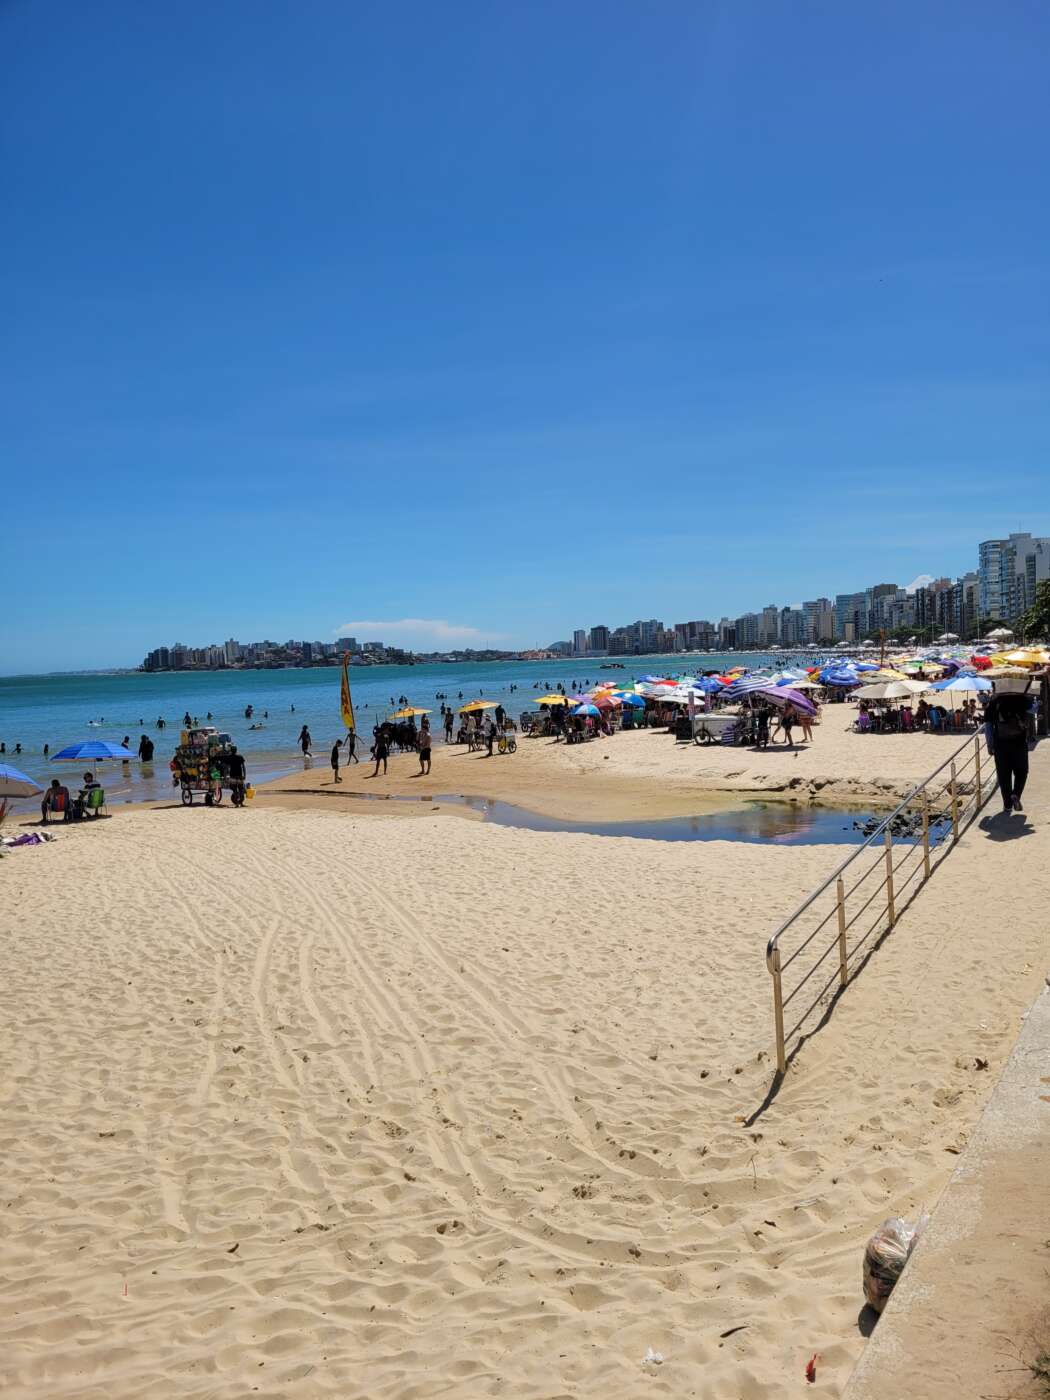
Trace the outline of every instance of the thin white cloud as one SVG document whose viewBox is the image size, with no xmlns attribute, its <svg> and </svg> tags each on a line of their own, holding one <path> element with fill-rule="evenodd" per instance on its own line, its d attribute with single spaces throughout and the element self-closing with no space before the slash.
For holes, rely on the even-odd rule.
<svg viewBox="0 0 1050 1400">
<path fill-rule="evenodd" d="M 333 636 L 353 636 L 362 642 L 371 640 L 408 642 L 411 646 L 431 643 L 440 646 L 453 646 L 500 640 L 503 634 L 483 630 L 470 626 L 451 623 L 444 619 L 404 618 L 380 620 L 354 620 L 345 622 L 335 629 Z"/>
</svg>

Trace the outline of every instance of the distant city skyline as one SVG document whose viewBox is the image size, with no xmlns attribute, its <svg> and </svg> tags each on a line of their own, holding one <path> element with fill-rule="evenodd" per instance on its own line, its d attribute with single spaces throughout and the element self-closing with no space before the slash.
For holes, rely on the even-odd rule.
<svg viewBox="0 0 1050 1400">
<path fill-rule="evenodd" d="M 346 633 L 333 641 L 303 640 L 241 642 L 231 637 L 223 644 L 188 647 L 179 641 L 150 651 L 143 664 L 146 669 L 210 668 L 274 664 L 337 664 L 341 655 L 350 655 L 360 664 L 398 662 L 413 654 L 461 656 L 469 651 L 541 652 L 564 656 L 619 656 L 697 651 L 816 647 L 873 640 L 881 634 L 909 629 L 931 642 L 937 634 L 973 639 L 983 625 L 1013 621 L 1033 603 L 1038 585 L 1050 579 L 1050 538 L 1014 531 L 1007 536 L 982 540 L 976 547 L 976 567 L 954 578 L 921 573 L 904 586 L 891 581 L 782 606 L 771 603 L 733 618 L 695 619 L 667 625 L 658 617 L 610 627 L 605 622 L 573 629 L 571 637 L 526 647 L 508 648 L 449 646 L 438 648 L 398 648 L 382 639 L 363 641 Z M 373 621 L 366 625 L 379 629 L 384 625 Z"/>
</svg>

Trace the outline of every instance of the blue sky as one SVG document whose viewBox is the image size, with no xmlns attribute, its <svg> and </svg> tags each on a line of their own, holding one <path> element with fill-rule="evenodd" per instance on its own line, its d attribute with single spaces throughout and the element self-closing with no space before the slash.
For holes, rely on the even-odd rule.
<svg viewBox="0 0 1050 1400">
<path fill-rule="evenodd" d="M 0 3 L 0 137 L 4 187 L 0 415 L 6 576 L 24 600 L 0 619 L 0 671 L 136 663 L 152 644 L 266 636 L 331 638 L 348 621 L 406 641 L 495 640 L 540 645 L 581 626 L 657 615 L 669 623 L 974 566 L 978 539 L 1020 528 L 1050 533 L 1050 197 L 1045 172 L 1050 14 L 1045 5 L 726 3 L 344 4 Z"/>
</svg>

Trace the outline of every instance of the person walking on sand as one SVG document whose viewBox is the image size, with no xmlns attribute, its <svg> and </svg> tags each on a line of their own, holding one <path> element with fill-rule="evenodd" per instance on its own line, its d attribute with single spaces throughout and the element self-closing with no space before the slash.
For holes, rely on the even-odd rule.
<svg viewBox="0 0 1050 1400">
<path fill-rule="evenodd" d="M 418 739 L 420 767 L 421 774 L 428 775 L 431 770 L 431 751 L 432 739 L 428 718 L 423 717 Z"/>
<path fill-rule="evenodd" d="M 994 693 L 985 710 L 985 729 L 988 747 L 994 759 L 1003 805 L 1003 815 L 1012 811 L 1023 812 L 1022 797 L 1029 769 L 1027 712 L 1028 700 L 1024 693 Z"/>
<path fill-rule="evenodd" d="M 453 713 L 451 707 L 445 709 L 444 720 L 444 731 L 446 744 L 451 743 L 454 723 Z"/>
<path fill-rule="evenodd" d="M 360 763 L 360 761 L 356 753 L 356 748 L 357 740 L 355 731 L 349 730 L 344 743 L 348 753 L 348 762 Z"/>
<path fill-rule="evenodd" d="M 382 763 L 384 775 L 386 775 L 389 749 L 388 742 L 385 731 L 379 727 L 373 749 L 373 754 L 375 761 L 375 766 L 372 777 L 378 776 L 380 762 Z"/>
<path fill-rule="evenodd" d="M 339 768 L 340 752 L 342 741 L 336 740 L 331 750 L 330 761 L 333 772 L 333 783 L 339 783 L 342 781 L 339 775 Z"/>
<path fill-rule="evenodd" d="M 813 721 L 813 716 L 804 710 L 799 713 L 799 722 L 802 732 L 804 742 L 809 743 L 813 742 L 813 735 L 812 731 Z"/>
</svg>

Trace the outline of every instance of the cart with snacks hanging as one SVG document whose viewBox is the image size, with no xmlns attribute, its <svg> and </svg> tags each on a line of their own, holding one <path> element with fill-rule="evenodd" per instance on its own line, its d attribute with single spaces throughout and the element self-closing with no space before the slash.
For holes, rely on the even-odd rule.
<svg viewBox="0 0 1050 1400">
<path fill-rule="evenodd" d="M 182 730 L 179 744 L 170 765 L 173 776 L 173 786 L 180 787 L 183 805 L 192 805 L 196 794 L 202 795 L 205 805 L 213 806 L 222 804 L 224 787 L 229 789 L 234 805 L 242 805 L 246 791 L 243 779 L 230 777 L 231 761 L 237 753 L 230 736 L 211 727 Z"/>
</svg>

